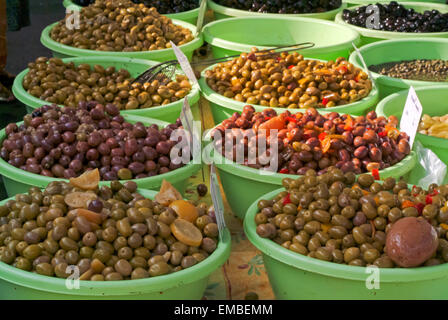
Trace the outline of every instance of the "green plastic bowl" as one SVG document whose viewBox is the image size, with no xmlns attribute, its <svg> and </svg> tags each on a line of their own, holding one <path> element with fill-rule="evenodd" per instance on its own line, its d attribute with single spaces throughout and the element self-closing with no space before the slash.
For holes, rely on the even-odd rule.
<svg viewBox="0 0 448 320">
<path fill-rule="evenodd" d="M 391 39 L 405 39 L 414 37 L 418 36 L 420 38 L 432 38 L 436 37 L 441 38 L 448 38 L 448 32 L 419 33 L 394 32 L 388 31 L 383 31 L 365 28 L 358 27 L 345 22 L 342 18 L 342 12 L 339 12 L 335 18 L 335 22 L 349 27 L 358 32 L 361 36 L 362 45 L 363 45 L 382 40 Z M 448 5 L 444 4 L 435 3 L 419 2 L 399 2 L 407 8 L 414 8 L 418 12 L 423 12 L 426 10 L 438 10 L 442 13 L 448 12 Z M 356 6 L 349 9 L 352 10 L 360 6 Z M 371 2 L 376 4 L 376 1 Z"/>
<path fill-rule="evenodd" d="M 208 85 L 205 78 L 205 71 L 216 66 L 214 65 L 209 67 L 202 72 L 201 77 L 198 81 L 200 86 L 203 97 L 209 101 L 210 106 L 215 124 L 219 124 L 224 120 L 232 116 L 233 112 L 239 112 L 240 114 L 247 103 L 237 101 L 226 97 L 212 90 Z M 379 93 L 377 87 L 375 86 L 368 96 L 354 103 L 336 107 L 318 109 L 320 111 L 344 113 L 354 115 L 363 115 L 369 111 L 374 109 L 374 107 L 379 100 Z M 304 109 L 273 108 L 278 114 L 287 110 L 293 113 L 307 111 Z M 257 105 L 253 105 L 256 111 L 262 111 L 268 107 Z"/>
<path fill-rule="evenodd" d="M 422 115 L 427 114 L 431 116 L 440 116 L 448 114 L 448 104 L 445 102 L 448 101 L 448 88 L 445 86 L 430 86 L 426 87 L 417 88 L 416 92 L 423 108 Z M 408 93 L 408 89 L 391 95 L 380 101 L 376 109 L 377 114 L 385 116 L 395 115 L 400 120 Z M 417 132 L 416 136 L 416 140 L 421 142 L 426 148 L 430 149 L 446 164 L 448 164 L 448 139 L 447 139 L 421 134 Z"/>
<path fill-rule="evenodd" d="M 93 57 L 88 57 L 66 58 L 62 60 L 65 62 L 74 62 L 75 65 L 86 63 L 93 65 L 98 64 L 107 67 L 112 66 L 118 69 L 123 68 L 129 71 L 132 77 L 136 77 L 158 62 L 139 59 L 120 57 L 102 56 L 95 56 Z M 153 118 L 164 121 L 173 122 L 179 117 L 182 109 L 183 99 L 177 101 L 166 105 L 144 109 L 126 110 L 119 112 L 123 115 L 126 114 Z M 28 112 L 30 113 L 35 109 L 50 103 L 35 97 L 28 93 L 23 87 L 23 79 L 30 69 L 25 69 L 15 78 L 12 90 L 16 98 L 26 106 Z M 187 97 L 191 106 L 196 105 L 200 97 L 199 86 L 195 83 Z"/>
<path fill-rule="evenodd" d="M 327 60 L 334 60 L 339 57 L 343 57 L 347 58 L 352 50 L 352 41 L 359 46 L 360 38 L 358 32 L 330 21 L 307 18 L 268 16 L 256 16 L 235 18 L 216 21 L 206 25 L 203 30 L 204 40 L 211 45 L 214 58 L 220 58 L 245 52 L 250 52 L 251 48 L 255 46 L 262 50 L 286 45 L 290 45 L 305 42 L 314 42 L 315 46 L 311 48 L 298 51 L 306 57 Z M 245 32 L 240 32 L 243 30 L 248 30 Z"/>
<path fill-rule="evenodd" d="M 174 19 L 182 21 L 196 25 L 194 24 L 196 24 L 199 12 L 199 6 L 198 8 L 191 10 L 183 12 L 171 14 L 164 14 L 164 16 Z M 63 3 L 64 7 L 74 11 L 75 10 L 79 10 L 83 7 L 74 3 L 70 0 L 64 0 Z"/>
<path fill-rule="evenodd" d="M 250 205 L 262 195 L 277 189 L 282 186 L 282 179 L 287 178 L 297 179 L 299 175 L 281 174 L 277 173 L 272 175 L 262 174 L 259 170 L 235 163 L 225 158 L 211 146 L 207 147 L 211 150 L 210 154 L 219 173 L 220 179 L 228 202 L 234 214 L 239 218 L 243 219 Z M 403 160 L 395 165 L 383 170 L 378 171 L 382 180 L 388 177 L 393 177 L 397 179 L 401 177 L 406 178 L 417 162 L 416 154 L 412 151 L 410 155 L 406 156 Z"/>
<path fill-rule="evenodd" d="M 360 50 L 367 65 L 382 64 L 380 63 L 417 59 L 439 59 L 448 60 L 448 39 L 437 39 L 433 38 L 429 39 L 412 38 L 410 39 L 390 40 L 373 43 L 362 47 Z M 379 88 L 381 98 L 393 93 L 406 89 L 412 86 L 415 88 L 432 85 L 438 86 L 443 85 L 448 89 L 448 82 L 441 82 L 421 81 L 400 79 L 382 75 L 372 72 L 372 76 L 375 80 Z M 348 60 L 358 67 L 362 65 L 358 56 L 354 51 Z"/>
<path fill-rule="evenodd" d="M 194 266 L 171 274 L 157 277 L 135 280 L 102 282 L 90 281 L 79 281 L 80 288 L 67 289 L 66 280 L 58 278 L 45 276 L 21 270 L 0 261 L 0 299 L 23 300 L 33 299 L 44 300 L 79 300 L 121 299 L 170 300 L 198 300 L 202 298 L 207 285 L 209 275 L 221 266 L 229 258 L 231 247 L 231 239 L 229 231 L 225 228 L 222 242 L 219 242 L 216 249 L 208 258 Z M 157 191 L 137 190 L 145 197 L 154 199 Z M 2 206 L 9 198 L 0 202 Z"/>
<path fill-rule="evenodd" d="M 281 188 L 264 195 L 252 203 L 244 220 L 244 230 L 251 243 L 262 252 L 264 263 L 272 288 L 277 299 L 395 299 L 448 299 L 448 293 L 446 289 L 448 285 L 448 264 L 428 267 L 379 269 L 379 289 L 367 289 L 366 284 L 368 277 L 373 274 L 364 267 L 360 267 L 338 264 L 304 256 L 282 247 L 271 240 L 259 237 L 256 232 L 255 216 L 258 211 L 257 202 L 262 199 L 271 199 L 285 189 Z"/>
<path fill-rule="evenodd" d="M 177 59 L 172 49 L 170 48 L 159 50 L 131 52 L 121 52 L 103 51 L 82 49 L 64 45 L 51 39 L 50 34 L 51 29 L 59 22 L 57 22 L 48 26 L 42 31 L 41 38 L 41 43 L 50 50 L 52 50 L 53 56 L 61 58 L 72 57 L 110 56 L 145 59 L 162 62 L 170 60 L 175 60 Z M 197 36 L 190 42 L 179 46 L 183 53 L 191 60 L 194 51 L 203 45 L 203 40 L 202 35 L 201 34 Z M 174 24 L 179 25 L 192 31 L 194 36 L 196 33 L 196 27 L 189 23 L 177 20 L 173 20 Z"/>
<path fill-rule="evenodd" d="M 320 13 L 296 14 L 286 14 L 264 13 L 252 12 L 248 11 L 235 9 L 223 6 L 220 5 L 210 0 L 207 0 L 207 7 L 213 10 L 214 14 L 216 20 L 225 19 L 231 17 L 250 17 L 254 16 L 273 17 L 296 17 L 315 18 L 329 20 L 333 20 L 336 14 L 347 6 L 343 3 L 339 8 L 333 10 Z"/>
<path fill-rule="evenodd" d="M 0 158 L 0 171 L 7 194 L 11 197 L 19 193 L 27 193 L 30 187 L 35 186 L 42 188 L 46 187 L 51 181 L 67 181 L 67 180 L 39 175 L 17 168 Z M 138 179 L 133 179 L 141 189 L 159 190 L 163 180 L 167 180 L 178 190 L 183 194 L 186 188 L 188 180 L 194 174 L 199 171 L 202 166 L 201 164 L 196 164 L 190 163 L 178 169 L 156 176 Z M 146 118 L 130 115 L 124 115 L 125 120 L 132 123 L 141 122 L 147 126 L 151 124 L 156 124 L 160 126 L 165 126 L 169 123 L 154 119 Z M 1 146 L 6 136 L 5 129 L 0 131 L 0 144 Z M 111 181 L 101 181 L 99 185 L 108 185 Z M 20 126 L 21 122 L 16 124 Z"/>
</svg>

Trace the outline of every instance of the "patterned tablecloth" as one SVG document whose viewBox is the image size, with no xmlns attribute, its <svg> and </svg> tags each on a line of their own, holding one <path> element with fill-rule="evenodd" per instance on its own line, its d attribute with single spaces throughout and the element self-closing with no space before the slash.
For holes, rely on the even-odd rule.
<svg viewBox="0 0 448 320">
<path fill-rule="evenodd" d="M 266 273 L 262 256 L 260 252 L 249 242 L 244 233 L 242 220 L 233 215 L 229 206 L 225 199 L 224 193 L 221 189 L 224 198 L 225 212 L 225 220 L 232 236 L 232 247 L 230 257 L 224 265 L 210 276 L 208 285 L 204 295 L 204 299 L 228 299 L 232 300 L 255 299 L 273 299 L 275 298 Z M 201 120 L 203 129 L 208 129 L 214 127 L 213 119 L 208 101 L 201 97 L 198 107 L 192 107 L 192 112 L 196 120 Z M 186 193 L 186 197 L 192 200 L 198 200 L 198 196 L 196 190 L 196 186 L 201 183 L 206 184 L 209 190 L 209 167 L 204 165 L 201 171 L 195 176 L 191 177 Z M 199 200 L 212 204 L 210 192 L 205 197 Z"/>
</svg>

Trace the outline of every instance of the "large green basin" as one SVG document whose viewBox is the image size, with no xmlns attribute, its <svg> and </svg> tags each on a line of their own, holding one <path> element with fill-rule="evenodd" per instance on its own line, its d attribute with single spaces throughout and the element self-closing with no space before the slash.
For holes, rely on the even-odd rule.
<svg viewBox="0 0 448 320">
<path fill-rule="evenodd" d="M 360 33 L 361 37 L 362 45 L 363 45 L 382 40 L 393 39 L 405 39 L 414 37 L 418 36 L 420 38 L 432 38 L 437 37 L 448 38 L 448 32 L 419 33 L 394 32 L 388 31 L 383 31 L 365 28 L 358 27 L 345 22 L 342 18 L 342 12 L 339 12 L 335 18 L 335 22 L 347 26 Z M 426 10 L 438 10 L 442 13 L 448 13 L 448 5 L 444 4 L 437 3 L 419 2 L 414 2 L 398 2 L 408 8 L 414 8 L 418 12 L 422 13 Z M 355 6 L 348 9 L 352 10 L 359 6 Z M 373 1 L 372 4 L 377 2 Z"/>
<path fill-rule="evenodd" d="M 66 285 L 66 280 L 54 277 L 49 277 L 21 270 L 0 261 L 0 299 L 5 300 L 88 300 L 119 300 L 124 299 L 135 300 L 139 299 L 152 300 L 198 300 L 202 298 L 207 285 L 209 275 L 223 264 L 229 258 L 231 247 L 231 240 L 229 231 L 225 228 L 222 242 L 219 242 L 216 249 L 208 258 L 194 266 L 174 273 L 157 277 L 135 280 L 98 282 L 94 281 L 80 281 L 79 289 L 75 288 L 69 289 Z M 142 195 L 150 199 L 154 199 L 156 191 L 138 190 Z M 2 206 L 8 199 L 0 202 Z"/>
<path fill-rule="evenodd" d="M 171 48 L 149 51 L 127 52 L 119 52 L 92 50 L 82 49 L 65 45 L 51 39 L 50 34 L 51 29 L 59 22 L 57 22 L 48 26 L 42 31 L 41 38 L 41 43 L 53 52 L 53 56 L 61 58 L 72 57 L 110 56 L 114 56 L 130 58 L 135 58 L 151 60 L 162 62 L 170 60 L 176 59 L 174 52 Z M 202 35 L 198 35 L 195 39 L 185 44 L 179 46 L 179 49 L 191 60 L 194 51 L 203 45 Z M 190 29 L 194 36 L 196 33 L 196 27 L 189 23 L 177 20 L 173 20 L 174 24 Z"/>
<path fill-rule="evenodd" d="M 389 62 L 417 59 L 441 59 L 448 60 L 448 39 L 437 39 L 433 38 L 429 39 L 415 38 L 409 39 L 399 39 L 377 42 L 364 46 L 360 50 L 367 66 Z M 448 82 L 438 82 L 410 80 L 388 77 L 371 71 L 372 76 L 375 80 L 379 88 L 381 98 L 393 93 L 406 89 L 412 86 L 416 88 L 424 86 L 443 85 L 448 89 Z M 350 56 L 349 61 L 359 67 L 363 65 L 355 51 Z"/>
<path fill-rule="evenodd" d="M 208 8 L 213 10 L 215 19 L 219 20 L 231 17 L 241 17 L 264 16 L 268 16 L 293 17 L 297 17 L 316 18 L 328 20 L 333 20 L 333 19 L 337 13 L 346 7 L 346 4 L 343 3 L 339 8 L 333 10 L 320 13 L 296 14 L 286 14 L 264 13 L 252 12 L 243 10 L 235 9 L 223 6 L 220 5 L 211 0 L 208 0 L 207 3 Z"/>
<path fill-rule="evenodd" d="M 258 200 L 274 198 L 283 189 L 279 189 L 266 194 L 262 195 L 254 201 L 248 210 L 244 222 L 244 228 L 246 235 L 252 244 L 262 252 L 264 263 L 272 288 L 277 299 L 307 299 L 311 300 L 330 299 L 372 300 L 381 299 L 401 300 L 410 299 L 448 299 L 448 293 L 446 289 L 448 285 L 448 263 L 436 266 L 415 268 L 388 268 L 378 269 L 378 288 L 368 289 L 367 284 L 372 285 L 370 281 L 373 272 L 367 268 L 334 263 L 304 256 L 282 247 L 269 239 L 259 237 L 256 231 L 255 216 L 258 211 L 257 204 Z"/>
<path fill-rule="evenodd" d="M 291 45 L 306 42 L 311 42 L 316 43 L 314 47 L 307 49 L 300 50 L 298 51 L 306 57 L 327 60 L 334 60 L 339 57 L 343 57 L 347 58 L 353 48 L 352 42 L 359 45 L 360 41 L 360 37 L 357 32 L 347 27 L 342 26 L 333 22 L 319 19 L 303 18 L 292 17 L 268 16 L 257 16 L 243 17 L 221 20 L 216 21 L 206 25 L 203 30 L 204 40 L 211 45 L 213 56 L 219 58 L 251 51 L 251 48 L 255 46 L 261 50 L 287 45 Z"/>
<path fill-rule="evenodd" d="M 63 59 L 64 62 L 74 62 L 75 65 L 86 63 L 92 66 L 98 64 L 107 67 L 112 66 L 118 69 L 124 68 L 129 71 L 132 77 L 136 77 L 159 62 L 139 59 L 120 57 L 102 56 L 87 57 L 67 58 Z M 166 105 L 144 109 L 124 110 L 119 113 L 153 118 L 173 123 L 180 115 L 183 103 L 182 99 Z M 40 99 L 29 94 L 23 87 L 23 80 L 30 69 L 25 69 L 15 78 L 12 90 L 16 98 L 24 104 L 30 113 L 35 109 L 50 103 Z M 190 106 L 195 107 L 200 97 L 199 86 L 194 83 L 192 89 L 187 96 Z"/>
<path fill-rule="evenodd" d="M 35 186 L 42 188 L 46 187 L 50 182 L 63 179 L 48 177 L 33 173 L 17 168 L 0 158 L 0 171 L 5 187 L 7 193 L 10 197 L 20 193 L 27 193 L 30 187 Z M 178 169 L 156 176 L 138 179 L 133 179 L 140 188 L 152 190 L 159 190 L 164 179 L 168 181 L 183 194 L 187 186 L 188 179 L 198 171 L 199 171 L 202 165 L 191 162 L 190 163 Z M 147 126 L 151 124 L 157 124 L 160 126 L 165 126 L 169 123 L 157 120 L 130 115 L 124 115 L 125 120 L 132 123 L 141 122 Z M 4 129 L 0 131 L 0 146 L 6 136 Z M 106 185 L 111 182 L 101 180 L 100 185 Z"/>
</svg>

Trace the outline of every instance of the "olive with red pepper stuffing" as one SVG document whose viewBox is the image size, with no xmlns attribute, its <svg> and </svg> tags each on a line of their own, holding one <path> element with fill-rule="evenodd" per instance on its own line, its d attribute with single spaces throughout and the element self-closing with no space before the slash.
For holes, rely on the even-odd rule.
<svg viewBox="0 0 448 320">
<path fill-rule="evenodd" d="M 378 117 L 374 111 L 369 112 L 366 116 L 353 117 L 349 115 L 333 112 L 325 114 L 320 114 L 313 108 L 293 114 L 288 111 L 278 114 L 272 109 L 267 108 L 261 112 L 256 112 L 252 106 L 246 105 L 241 114 L 235 113 L 215 128 L 211 135 L 215 149 L 227 158 L 243 165 L 257 169 L 270 170 L 277 170 L 278 173 L 304 175 L 308 169 L 315 169 L 319 175 L 326 172 L 329 168 L 334 166 L 341 169 L 343 173 L 350 172 L 358 174 L 365 172 L 373 172 L 387 168 L 401 161 L 410 153 L 409 138 L 406 133 L 400 131 L 396 128 L 398 121 L 394 115 L 388 118 L 382 116 Z M 306 183 L 313 187 L 316 181 L 310 181 Z M 378 189 L 379 185 L 374 185 L 373 189 Z"/>
</svg>

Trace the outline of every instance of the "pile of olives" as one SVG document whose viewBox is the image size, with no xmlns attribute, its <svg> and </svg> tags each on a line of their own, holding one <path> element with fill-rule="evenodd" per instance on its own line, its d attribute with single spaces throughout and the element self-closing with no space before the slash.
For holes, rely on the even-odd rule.
<svg viewBox="0 0 448 320">
<path fill-rule="evenodd" d="M 374 265 L 382 268 L 403 267 L 430 266 L 448 262 L 448 187 L 431 184 L 427 191 L 415 186 L 411 188 L 402 180 L 397 181 L 393 178 L 386 178 L 383 182 L 377 181 L 369 174 L 363 174 L 358 177 L 352 172 L 344 173 L 335 167 L 326 173 L 318 176 L 314 170 L 308 170 L 305 175 L 295 180 L 287 178 L 282 181 L 285 189 L 274 198 L 259 201 L 258 206 L 259 212 L 255 215 L 256 231 L 259 236 L 271 239 L 283 247 L 300 254 L 325 261 L 356 266 Z"/>
<path fill-rule="evenodd" d="M 188 29 L 172 23 L 171 19 L 158 13 L 155 7 L 149 8 L 142 4 L 135 4 L 129 0 L 96 0 L 93 4 L 82 8 L 80 14 L 80 23 L 79 28 L 69 29 L 66 24 L 66 18 L 58 23 L 50 32 L 50 38 L 62 44 L 82 49 L 105 51 L 130 52 L 167 49 L 171 47 L 170 40 L 177 45 L 188 43 L 194 39 L 192 32 Z"/>
<path fill-rule="evenodd" d="M 79 268 L 80 280 L 103 281 L 111 281 L 148 278 L 183 270 L 203 261 L 216 249 L 218 241 L 218 228 L 213 215 L 209 215 L 208 206 L 204 203 L 196 206 L 187 201 L 179 199 L 163 204 L 146 198 L 139 194 L 136 183 L 130 181 L 122 184 L 117 181 L 111 182 L 110 187 L 102 186 L 87 190 L 77 180 L 72 183 L 52 182 L 43 191 L 33 186 L 27 194 L 18 194 L 0 207 L 0 261 L 25 271 L 34 272 L 41 275 L 67 278 L 71 272 L 68 266 L 75 266 Z"/>
</svg>

